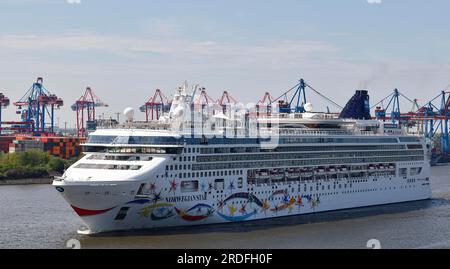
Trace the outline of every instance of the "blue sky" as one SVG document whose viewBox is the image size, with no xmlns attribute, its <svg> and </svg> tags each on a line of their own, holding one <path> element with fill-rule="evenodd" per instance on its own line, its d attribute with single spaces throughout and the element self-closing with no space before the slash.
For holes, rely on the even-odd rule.
<svg viewBox="0 0 450 269">
<path fill-rule="evenodd" d="M 281 1 L 263 0 L 229 1 L 207 0 L 132 0 L 128 1 L 110 0 L 82 0 L 78 3 L 69 4 L 67 0 L 0 0 L 0 90 L 14 100 L 20 98 L 37 76 L 43 76 L 47 88 L 65 99 L 66 105 L 59 114 L 60 121 L 74 125 L 74 114 L 69 107 L 82 93 L 88 85 L 112 107 L 100 111 L 108 115 L 130 106 L 137 108 L 146 101 L 156 88 L 162 88 L 169 96 L 175 87 L 185 80 L 205 86 L 216 99 L 223 90 L 228 90 L 241 102 L 257 102 L 266 90 L 277 96 L 303 76 L 311 85 L 343 105 L 356 89 L 369 88 L 373 103 L 390 93 L 393 88 L 399 88 L 406 95 L 424 102 L 437 94 L 450 83 L 450 15 L 450 2 L 446 0 L 384 0 L 379 4 L 371 4 L 366 0 L 285 0 Z M 11 120 L 18 119 L 11 107 L 5 117 Z M 311 95 L 317 107 L 322 108 L 322 101 Z"/>
</svg>

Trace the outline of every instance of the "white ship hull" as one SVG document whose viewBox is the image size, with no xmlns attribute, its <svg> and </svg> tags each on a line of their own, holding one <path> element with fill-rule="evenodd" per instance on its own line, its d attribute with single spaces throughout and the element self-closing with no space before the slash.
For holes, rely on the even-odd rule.
<svg viewBox="0 0 450 269">
<path fill-rule="evenodd" d="M 381 177 L 362 180 L 341 180 L 336 182 L 336 190 L 334 180 L 307 183 L 271 186 L 254 186 L 245 189 L 231 188 L 222 191 L 206 190 L 194 194 L 184 195 L 175 191 L 167 192 L 170 188 L 169 182 L 157 182 L 155 189 L 146 196 L 136 197 L 133 191 L 137 189 L 142 182 L 125 180 L 121 182 L 105 182 L 101 184 L 67 183 L 55 181 L 54 186 L 60 190 L 67 201 L 81 217 L 89 229 L 88 233 L 96 233 L 135 229 L 147 229 L 165 227 L 200 225 L 233 222 L 249 221 L 338 210 L 404 202 L 431 199 L 431 190 L 428 171 L 417 177 L 397 178 Z M 118 218 L 119 211 L 128 208 L 123 219 Z M 183 199 L 192 201 L 182 202 Z"/>
<path fill-rule="evenodd" d="M 99 233 L 120 230 L 199 225 L 256 220 L 427 199 L 431 198 L 429 152 L 430 148 L 421 137 L 408 134 L 407 130 L 398 125 L 370 119 L 367 91 L 358 91 L 343 111 L 344 118 L 328 113 L 313 113 L 311 105 L 306 105 L 303 113 L 274 109 L 269 117 L 255 116 L 245 109 L 220 109 L 220 113 L 209 114 L 207 105 L 201 105 L 202 109 L 195 109 L 195 89 L 192 94 L 187 92 L 187 85 L 183 85 L 174 97 L 170 112 L 157 123 L 155 129 L 133 127 L 131 120 L 122 128 L 97 130 L 90 135 L 85 145 L 86 156 L 67 170 L 64 176 L 54 182 L 54 186 L 81 217 L 92 233 Z M 365 111 L 364 115 L 356 115 L 363 105 Z"/>
</svg>

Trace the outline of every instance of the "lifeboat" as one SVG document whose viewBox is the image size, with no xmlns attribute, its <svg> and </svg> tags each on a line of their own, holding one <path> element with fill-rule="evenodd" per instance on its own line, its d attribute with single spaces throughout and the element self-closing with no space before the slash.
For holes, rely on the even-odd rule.
<svg viewBox="0 0 450 269">
<path fill-rule="evenodd" d="M 258 179 L 263 179 L 265 180 L 270 178 L 269 173 L 266 171 L 260 171 L 255 173 L 255 178 Z"/>
<path fill-rule="evenodd" d="M 273 180 L 280 180 L 284 178 L 284 173 L 282 171 L 276 170 L 272 170 L 270 173 L 270 178 Z"/>
<path fill-rule="evenodd" d="M 321 168 L 317 168 L 313 171 L 315 171 L 315 173 L 321 174 L 325 173 L 325 170 L 322 166 Z"/>
<path fill-rule="evenodd" d="M 293 169 L 288 169 L 287 174 L 288 179 L 298 179 L 300 176 L 299 169 L 295 169 L 291 168 Z"/>
<path fill-rule="evenodd" d="M 300 171 L 301 178 L 302 177 L 309 177 L 313 176 L 313 172 L 314 170 L 310 168 L 302 168 Z"/>
</svg>

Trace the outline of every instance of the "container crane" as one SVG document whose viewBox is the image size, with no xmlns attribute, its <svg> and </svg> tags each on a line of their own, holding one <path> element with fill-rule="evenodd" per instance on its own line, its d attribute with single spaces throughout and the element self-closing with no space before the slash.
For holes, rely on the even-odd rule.
<svg viewBox="0 0 450 269">
<path fill-rule="evenodd" d="M 375 109 L 375 118 L 379 120 L 386 121 L 391 121 L 392 124 L 397 124 L 412 127 L 413 123 L 412 119 L 416 117 L 416 114 L 419 106 L 417 99 L 413 100 L 407 97 L 401 93 L 398 89 L 394 89 L 392 93 L 373 106 L 372 109 L 376 108 Z M 401 97 L 409 102 L 413 105 L 413 110 L 407 113 L 401 113 L 400 98 Z M 385 108 L 383 104 L 387 100 L 389 100 L 388 104 Z M 390 110 L 390 116 L 387 116 L 387 111 Z"/>
<path fill-rule="evenodd" d="M 96 125 L 96 108 L 101 107 L 108 107 L 108 104 L 101 101 L 99 97 L 97 97 L 91 88 L 87 87 L 83 96 L 80 97 L 71 107 L 73 111 L 76 111 L 77 123 L 76 128 L 77 126 L 77 136 L 82 137 L 86 136 L 88 130 L 95 129 Z M 85 116 L 85 110 L 86 112 L 86 119 Z M 85 125 L 85 120 L 86 122 L 86 128 Z"/>
<path fill-rule="evenodd" d="M 152 121 L 155 120 L 159 120 L 163 113 L 170 111 L 171 104 L 168 98 L 164 95 L 160 89 L 156 89 L 155 93 L 144 105 L 140 107 L 140 111 L 145 113 L 146 115 L 146 122 Z"/>
<path fill-rule="evenodd" d="M 428 102 L 424 107 L 420 108 L 418 115 L 418 120 L 424 122 L 425 129 L 424 133 L 427 140 L 430 143 L 434 142 L 434 138 L 440 131 L 440 149 L 443 155 L 450 155 L 450 140 L 449 135 L 450 131 L 449 127 L 450 113 L 450 92 L 446 91 L 442 91 L 438 96 Z"/>
<path fill-rule="evenodd" d="M 308 89 L 323 99 L 327 102 L 340 109 L 344 108 L 338 104 L 315 89 L 310 85 L 303 79 L 300 79 L 299 83 L 298 83 L 279 97 L 275 99 L 272 103 L 278 102 L 279 112 L 282 113 L 302 113 L 306 112 L 305 107 L 304 107 L 307 102 L 307 97 L 306 90 Z M 288 94 L 295 90 L 294 94 L 289 102 L 288 100 Z M 284 98 L 284 100 L 281 99 Z"/>
<path fill-rule="evenodd" d="M 219 106 L 220 106 L 224 115 L 227 115 L 229 111 L 231 106 L 236 106 L 238 103 L 238 101 L 230 95 L 228 91 L 224 91 L 220 99 L 218 99 L 217 104 Z"/>
<path fill-rule="evenodd" d="M 31 122 L 31 131 L 34 134 L 54 133 L 54 118 L 55 109 L 62 107 L 64 103 L 62 99 L 51 93 L 43 86 L 43 78 L 39 77 L 36 81 L 20 100 L 13 104 L 18 107 L 17 114 L 21 114 L 22 122 L 27 124 Z M 47 117 L 49 117 L 50 123 L 47 122 Z"/>
<path fill-rule="evenodd" d="M 5 108 L 9 106 L 10 102 L 9 98 L 8 98 L 2 93 L 0 93 L 0 136 L 2 133 L 2 110 Z"/>
<path fill-rule="evenodd" d="M 272 112 L 272 104 L 274 103 L 274 99 L 272 96 L 269 92 L 266 92 L 263 98 L 260 100 L 259 101 L 256 106 L 256 114 L 258 118 L 262 114 L 266 116 L 270 116 Z M 262 111 L 264 113 L 261 113 L 261 109 Z"/>
<path fill-rule="evenodd" d="M 214 111 L 214 107 L 216 102 L 214 99 L 209 96 L 205 88 L 204 87 L 200 89 L 200 92 L 194 100 L 192 105 L 194 110 L 199 109 L 200 109 L 203 115 L 209 115 L 209 111 L 211 107 Z"/>
</svg>

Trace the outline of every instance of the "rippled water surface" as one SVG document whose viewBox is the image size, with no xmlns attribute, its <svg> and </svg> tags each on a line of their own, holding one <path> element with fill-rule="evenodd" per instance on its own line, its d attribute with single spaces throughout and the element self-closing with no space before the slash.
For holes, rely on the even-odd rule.
<svg viewBox="0 0 450 269">
<path fill-rule="evenodd" d="M 93 237 L 79 235 L 75 232 L 82 227 L 82 223 L 73 211 L 53 188 L 49 185 L 15 186 L 0 186 L 0 248 L 65 248 L 68 240 L 73 238 L 79 240 L 83 248 L 365 248 L 368 239 L 379 239 L 383 248 L 450 248 L 450 166 L 433 167 L 433 200 L 351 210 L 246 223 L 170 229 L 132 233 L 128 233 Z"/>
</svg>

